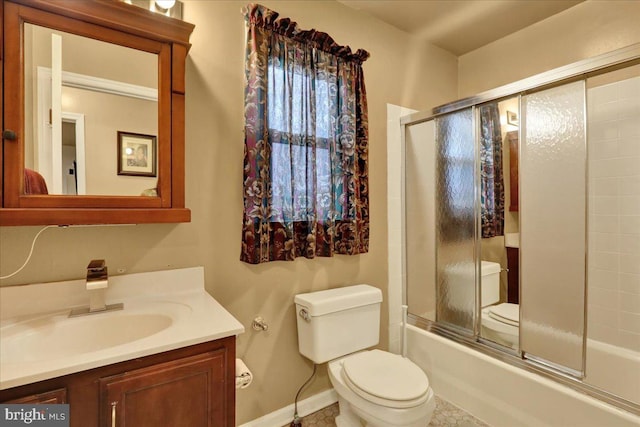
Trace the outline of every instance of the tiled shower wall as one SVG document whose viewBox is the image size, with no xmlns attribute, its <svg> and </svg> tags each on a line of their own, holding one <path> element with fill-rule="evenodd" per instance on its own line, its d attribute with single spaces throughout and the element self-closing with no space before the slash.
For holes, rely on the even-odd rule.
<svg viewBox="0 0 640 427">
<path fill-rule="evenodd" d="M 589 216 L 588 223 L 588 338 L 640 352 L 640 77 L 632 77 L 624 80 L 588 89 Z"/>
</svg>

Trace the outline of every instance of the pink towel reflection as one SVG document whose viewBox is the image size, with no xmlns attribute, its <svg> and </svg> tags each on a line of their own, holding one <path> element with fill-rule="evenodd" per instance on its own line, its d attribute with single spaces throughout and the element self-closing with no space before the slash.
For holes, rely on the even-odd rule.
<svg viewBox="0 0 640 427">
<path fill-rule="evenodd" d="M 25 168 L 24 171 L 24 194 L 48 194 L 47 186 L 45 181 L 41 174 L 33 170 Z"/>
</svg>

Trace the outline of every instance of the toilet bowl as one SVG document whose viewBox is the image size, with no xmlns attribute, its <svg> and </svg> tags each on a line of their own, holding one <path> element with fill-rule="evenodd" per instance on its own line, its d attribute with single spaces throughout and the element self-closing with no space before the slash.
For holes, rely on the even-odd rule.
<svg viewBox="0 0 640 427">
<path fill-rule="evenodd" d="M 505 346 L 517 349 L 519 344 L 519 305 L 511 303 L 502 303 L 482 308 L 482 336 L 485 338 Z"/>
<path fill-rule="evenodd" d="M 367 285 L 358 285 L 297 295 L 295 299 L 297 316 L 299 351 L 316 364 L 328 362 L 329 380 L 338 395 L 340 415 L 335 420 L 337 427 L 424 427 L 428 425 L 435 408 L 435 397 L 425 373 L 415 364 L 407 358 L 378 349 L 367 350 L 379 342 L 379 326 L 381 290 Z"/>
<path fill-rule="evenodd" d="M 341 427 L 361 426 L 361 420 L 369 427 L 426 427 L 435 409 L 435 397 L 424 372 L 412 362 L 400 356 L 379 350 L 374 350 L 357 353 L 328 363 L 329 378 L 339 397 L 340 414 L 336 419 L 336 426 Z"/>
</svg>

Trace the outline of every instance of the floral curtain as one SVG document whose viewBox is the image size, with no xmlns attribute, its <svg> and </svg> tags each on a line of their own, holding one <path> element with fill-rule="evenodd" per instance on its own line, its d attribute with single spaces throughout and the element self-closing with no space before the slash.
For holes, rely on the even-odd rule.
<svg viewBox="0 0 640 427">
<path fill-rule="evenodd" d="M 368 252 L 369 240 L 368 167 L 368 126 L 366 94 L 362 65 L 369 55 L 364 49 L 353 53 L 349 47 L 337 45 L 329 35 L 314 30 L 302 31 L 288 18 L 278 18 L 278 13 L 256 4 L 250 4 L 245 11 L 247 30 L 245 73 L 245 143 L 244 166 L 244 204 L 241 261 L 254 264 L 276 260 L 292 260 L 300 255 L 309 258 L 339 254 L 351 255 Z"/>
<path fill-rule="evenodd" d="M 497 103 L 491 103 L 479 107 L 481 132 L 480 138 L 481 142 L 480 148 L 481 166 L 481 221 L 482 239 L 504 235 L 504 208 L 505 200 L 502 161 L 502 141 L 499 109 Z"/>
</svg>

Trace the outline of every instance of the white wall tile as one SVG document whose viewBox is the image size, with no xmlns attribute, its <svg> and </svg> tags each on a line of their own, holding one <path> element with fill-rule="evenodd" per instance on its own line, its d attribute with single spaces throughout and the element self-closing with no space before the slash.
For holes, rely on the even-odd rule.
<svg viewBox="0 0 640 427">
<path fill-rule="evenodd" d="M 597 252 L 593 251 L 595 252 L 590 252 L 590 266 L 595 269 L 607 270 L 612 271 L 619 271 L 619 262 L 620 254 L 611 252 Z"/>
<path fill-rule="evenodd" d="M 640 274 L 640 255 L 635 255 L 619 254 L 619 260 L 620 272 L 625 273 Z"/>
<path fill-rule="evenodd" d="M 619 186 L 620 187 L 619 183 L 620 179 L 616 177 L 608 177 L 602 178 L 594 179 L 590 189 L 591 189 L 594 196 L 618 196 L 620 192 Z"/>
<path fill-rule="evenodd" d="M 627 196 L 633 195 L 640 196 L 640 171 L 639 174 L 635 176 L 627 177 L 623 179 L 619 179 L 619 183 L 618 187 L 620 195 Z"/>
<path fill-rule="evenodd" d="M 590 121 L 596 123 L 604 121 L 610 121 L 618 119 L 619 115 L 620 101 L 613 102 L 594 103 L 589 117 Z"/>
<path fill-rule="evenodd" d="M 618 319 L 618 313 L 617 309 L 609 309 L 589 304 L 588 311 L 589 314 L 588 319 L 588 326 L 599 325 L 611 328 L 619 328 Z"/>
<path fill-rule="evenodd" d="M 620 315 L 620 326 L 619 324 L 620 329 L 637 334 L 640 334 L 640 314 L 636 313 L 621 312 Z"/>
<path fill-rule="evenodd" d="M 618 129 L 618 135 L 621 139 L 640 136 L 640 121 L 637 120 L 637 117 L 635 120 L 631 118 L 626 118 L 618 121 L 616 125 Z"/>
<path fill-rule="evenodd" d="M 640 216 L 625 216 L 619 218 L 620 226 L 620 232 L 640 236 Z"/>
<path fill-rule="evenodd" d="M 624 157 L 640 157 L 640 136 L 635 136 L 622 139 L 617 142 L 616 146 L 619 156 Z"/>
<path fill-rule="evenodd" d="M 621 158 L 613 159 L 614 165 L 616 169 L 616 174 L 613 176 L 625 177 L 634 176 L 638 175 L 638 171 L 640 163 L 640 157 L 623 157 Z M 640 118 L 639 121 L 640 124 Z"/>
<path fill-rule="evenodd" d="M 640 97 L 626 97 L 617 102 L 617 116 L 620 118 L 628 118 L 635 119 L 640 112 Z"/>
<path fill-rule="evenodd" d="M 620 134 L 620 123 L 617 121 L 598 123 L 595 125 L 589 125 L 589 137 L 590 143 L 596 143 L 602 140 L 609 140 L 619 138 Z"/>
<path fill-rule="evenodd" d="M 617 290 L 618 288 L 619 273 L 616 271 L 605 270 L 592 268 L 589 271 L 588 281 L 589 291 L 590 293 L 591 288 L 596 287 L 606 289 L 613 289 Z"/>
<path fill-rule="evenodd" d="M 592 237 L 593 239 L 590 243 L 590 249 L 596 252 L 619 252 L 620 248 L 620 237 L 618 234 L 610 233 L 592 233 Z"/>
<path fill-rule="evenodd" d="M 619 214 L 619 198 L 610 196 L 597 196 L 592 198 L 589 204 L 590 207 L 593 207 L 593 213 L 596 215 L 615 215 Z"/>
<path fill-rule="evenodd" d="M 594 232 L 609 233 L 617 233 L 620 228 L 620 220 L 618 216 L 612 215 L 593 215 L 589 218 L 590 220 L 589 229 Z"/>
<path fill-rule="evenodd" d="M 635 294 L 624 292 L 619 292 L 619 308 L 621 311 L 633 313 L 640 313 L 640 294 Z"/>
<path fill-rule="evenodd" d="M 631 97 L 636 97 L 640 96 L 640 78 L 631 78 L 616 83 L 608 86 L 616 86 L 616 88 L 608 88 L 602 92 L 609 92 L 608 98 L 607 95 L 602 93 L 597 95 L 601 97 L 600 99 L 607 99 L 607 101 L 611 101 L 615 99 L 611 97 L 616 96 L 622 99 L 625 99 Z"/>
<path fill-rule="evenodd" d="M 636 235 L 628 234 L 620 234 L 620 238 L 619 242 L 620 246 L 620 252 L 625 254 L 640 255 L 640 237 Z"/>
<path fill-rule="evenodd" d="M 619 207 L 621 215 L 640 215 L 640 196 L 621 196 L 620 199 L 620 203 Z"/>
<path fill-rule="evenodd" d="M 589 289 L 589 306 L 595 306 L 606 309 L 617 310 L 619 307 L 619 292 L 616 290 L 604 289 L 595 287 Z"/>
<path fill-rule="evenodd" d="M 626 216 L 620 217 L 620 232 L 625 233 L 632 234 L 640 237 L 640 215 L 637 216 Z"/>
<path fill-rule="evenodd" d="M 640 294 L 640 274 L 624 273 L 619 273 L 619 287 L 620 291 L 629 293 Z"/>
<path fill-rule="evenodd" d="M 640 77 L 638 77 L 588 90 L 588 113 L 589 129 L 588 140 L 589 172 L 588 271 L 588 330 L 589 338 L 640 351 Z"/>
<path fill-rule="evenodd" d="M 611 140 L 603 140 L 593 144 L 590 148 L 589 154 L 589 158 L 591 162 L 595 162 L 601 159 L 613 158 L 618 157 L 618 149 L 619 139 L 613 139 Z"/>
</svg>

